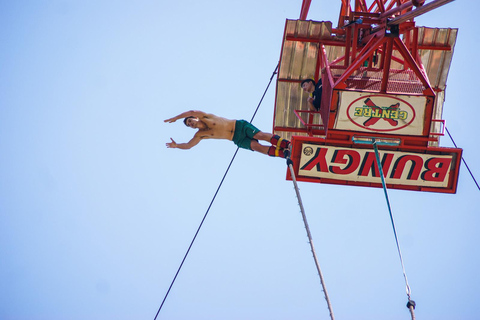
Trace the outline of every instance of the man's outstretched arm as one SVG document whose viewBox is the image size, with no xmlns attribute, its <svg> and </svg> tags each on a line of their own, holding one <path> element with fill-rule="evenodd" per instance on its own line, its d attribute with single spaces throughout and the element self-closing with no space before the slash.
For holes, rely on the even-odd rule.
<svg viewBox="0 0 480 320">
<path fill-rule="evenodd" d="M 168 143 L 166 143 L 167 148 L 177 148 L 186 150 L 191 148 L 198 144 L 199 143 L 201 139 L 199 137 L 195 136 L 187 143 L 182 143 L 178 144 L 171 138 L 170 138 L 172 142 Z"/>
<path fill-rule="evenodd" d="M 206 112 L 191 110 L 182 113 L 174 117 L 164 120 L 164 122 L 167 122 L 172 123 L 180 119 L 186 118 L 191 116 L 200 118 L 208 114 L 204 113 Z"/>
</svg>

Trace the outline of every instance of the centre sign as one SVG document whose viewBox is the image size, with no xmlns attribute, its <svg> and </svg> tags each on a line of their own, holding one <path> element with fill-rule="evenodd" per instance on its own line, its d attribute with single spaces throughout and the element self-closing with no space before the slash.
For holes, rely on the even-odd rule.
<svg viewBox="0 0 480 320">
<path fill-rule="evenodd" d="M 387 95 L 358 92 L 341 91 L 339 101 L 338 116 L 334 128 L 341 130 L 346 130 L 366 132 L 379 132 L 400 135 L 422 135 L 424 129 L 425 109 L 427 102 L 427 96 Z"/>
</svg>

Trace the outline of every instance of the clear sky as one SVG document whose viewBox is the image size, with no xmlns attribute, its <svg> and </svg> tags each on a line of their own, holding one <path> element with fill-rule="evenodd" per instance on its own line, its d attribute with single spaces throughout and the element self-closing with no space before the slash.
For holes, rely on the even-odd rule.
<svg viewBox="0 0 480 320">
<path fill-rule="evenodd" d="M 179 142 L 188 141 L 194 132 L 181 123 L 165 124 L 163 120 L 193 108 L 230 118 L 250 120 L 279 59 L 285 19 L 298 19 L 302 1 L 270 0 L 195 1 L 29 0 L 0 2 L 0 252 L 0 320 L 153 319 L 198 226 L 237 147 L 229 141 L 204 141 L 190 151 L 165 148 L 171 136 Z M 240 150 L 158 319 L 286 319 L 330 319 L 312 257 L 292 183 L 286 180 L 286 162 L 245 150 Z M 409 319 L 405 285 L 382 189 L 300 183 L 303 201 L 336 319 Z M 417 302 L 417 319 L 479 319 L 480 219 L 480 193 L 462 163 L 456 195 L 390 190 L 389 194 L 413 299 Z M 418 25 L 460 28 L 449 77 L 443 118 L 476 178 L 480 180 L 480 156 L 478 138 L 478 35 L 476 24 L 480 1 L 458 0 L 416 19 Z M 313 0 L 308 19 L 337 22 L 340 1 Z M 272 131 L 275 88 L 273 83 L 252 123 L 264 131 Z M 453 146 L 448 136 L 441 138 L 441 146 Z"/>
</svg>

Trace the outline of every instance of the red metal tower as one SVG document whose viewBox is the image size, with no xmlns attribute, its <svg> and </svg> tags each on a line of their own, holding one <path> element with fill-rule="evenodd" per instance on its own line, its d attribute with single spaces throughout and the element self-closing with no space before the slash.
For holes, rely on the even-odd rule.
<svg viewBox="0 0 480 320">
<path fill-rule="evenodd" d="M 401 189 L 455 193 L 462 149 L 439 147 L 439 139 L 443 134 L 445 124 L 442 115 L 446 82 L 458 29 L 417 27 L 413 18 L 454 0 L 435 0 L 426 4 L 422 1 L 392 0 L 356 0 L 353 9 L 348 0 L 342 0 L 337 28 L 332 28 L 332 22 L 306 20 L 311 0 L 304 0 L 299 20 L 286 20 L 277 84 L 273 132 L 292 139 L 293 144 L 292 155 L 296 177 L 300 181 L 381 187 L 380 175 L 371 146 L 358 144 L 363 141 L 383 141 L 392 146 L 381 146 L 383 174 L 388 187 Z M 322 81 L 321 111 L 313 112 L 308 109 L 306 101 L 308 94 L 300 88 L 301 81 L 309 78 Z"/>
</svg>

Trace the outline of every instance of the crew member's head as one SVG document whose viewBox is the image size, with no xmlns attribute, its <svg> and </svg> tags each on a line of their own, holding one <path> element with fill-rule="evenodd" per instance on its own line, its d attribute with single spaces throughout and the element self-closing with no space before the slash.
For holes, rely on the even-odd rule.
<svg viewBox="0 0 480 320">
<path fill-rule="evenodd" d="M 315 91 L 315 81 L 312 79 L 306 79 L 301 82 L 301 88 L 306 92 L 311 93 Z"/>
</svg>

